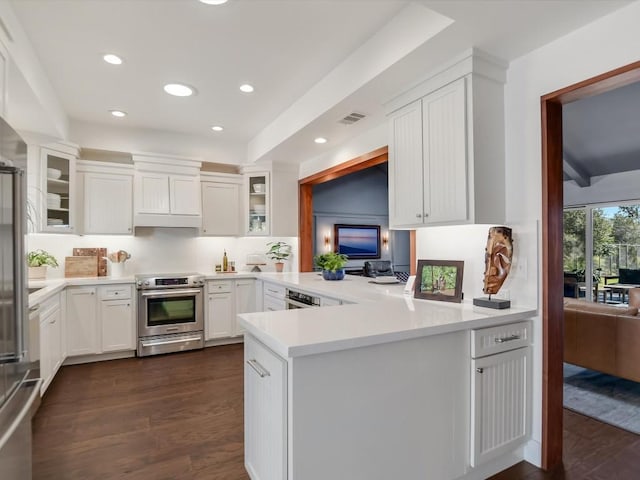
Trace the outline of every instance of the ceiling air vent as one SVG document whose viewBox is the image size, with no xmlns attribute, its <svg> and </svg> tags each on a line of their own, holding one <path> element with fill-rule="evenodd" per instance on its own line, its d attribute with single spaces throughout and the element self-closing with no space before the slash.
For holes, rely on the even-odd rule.
<svg viewBox="0 0 640 480">
<path fill-rule="evenodd" d="M 362 119 L 366 117 L 366 115 L 360 113 L 354 112 L 352 112 L 343 118 L 339 120 L 338 124 L 339 123 L 347 125 L 351 125 Z"/>
</svg>

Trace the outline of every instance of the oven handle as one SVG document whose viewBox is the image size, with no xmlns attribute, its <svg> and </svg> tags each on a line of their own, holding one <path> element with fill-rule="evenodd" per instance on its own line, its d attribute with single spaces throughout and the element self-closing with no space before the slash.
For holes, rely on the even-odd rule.
<svg viewBox="0 0 640 480">
<path fill-rule="evenodd" d="M 194 289 L 174 290 L 166 289 L 168 290 L 154 291 L 145 291 L 141 292 L 141 296 L 146 298 L 163 297 L 170 297 L 188 295 L 196 295 L 202 293 L 202 289 Z"/>
<path fill-rule="evenodd" d="M 148 342 L 142 341 L 141 343 L 142 347 L 149 347 L 153 346 L 164 345 L 194 341 L 202 340 L 200 336 L 194 336 L 192 337 L 187 337 L 168 340 L 160 339 L 153 340 Z"/>
<path fill-rule="evenodd" d="M 312 305 L 300 302 L 289 298 L 285 298 L 285 302 L 288 304 L 301 308 L 309 308 L 316 307 L 319 305 Z"/>
</svg>

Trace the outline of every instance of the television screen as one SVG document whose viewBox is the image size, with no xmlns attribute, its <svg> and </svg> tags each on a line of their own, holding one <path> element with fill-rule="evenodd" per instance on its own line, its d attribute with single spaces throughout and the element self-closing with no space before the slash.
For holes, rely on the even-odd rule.
<svg viewBox="0 0 640 480">
<path fill-rule="evenodd" d="M 335 224 L 334 229 L 335 249 L 337 253 L 346 254 L 351 259 L 373 259 L 380 258 L 380 226 L 376 225 L 355 225 Z"/>
</svg>

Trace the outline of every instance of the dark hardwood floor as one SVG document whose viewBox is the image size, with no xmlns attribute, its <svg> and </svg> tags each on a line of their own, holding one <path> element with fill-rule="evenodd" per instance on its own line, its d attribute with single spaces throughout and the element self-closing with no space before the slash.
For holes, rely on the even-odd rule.
<svg viewBox="0 0 640 480">
<path fill-rule="evenodd" d="M 157 480 L 172 479 L 248 480 L 243 463 L 243 345 L 239 344 L 171 355 L 63 367 L 50 387 L 34 420 L 34 480 L 95 480 L 106 479 Z M 610 480 L 634 480 L 640 478 L 640 437 L 573 412 L 564 410 L 564 470 L 545 472 L 523 462 L 495 476 L 492 480 Z"/>
</svg>

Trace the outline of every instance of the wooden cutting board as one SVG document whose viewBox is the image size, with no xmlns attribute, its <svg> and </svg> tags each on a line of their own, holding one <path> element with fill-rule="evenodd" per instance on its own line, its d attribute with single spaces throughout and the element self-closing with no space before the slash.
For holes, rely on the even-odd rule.
<svg viewBox="0 0 640 480">
<path fill-rule="evenodd" d="M 94 277 L 98 275 L 98 257 L 94 256 L 72 256 L 70 257 L 65 257 L 65 277 Z"/>
<path fill-rule="evenodd" d="M 107 248 L 73 248 L 72 256 L 94 256 L 98 258 L 98 271 L 97 276 L 107 276 L 107 262 L 106 258 L 107 254 Z"/>
</svg>

